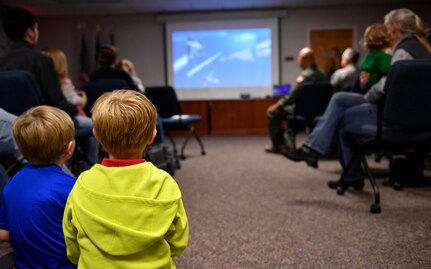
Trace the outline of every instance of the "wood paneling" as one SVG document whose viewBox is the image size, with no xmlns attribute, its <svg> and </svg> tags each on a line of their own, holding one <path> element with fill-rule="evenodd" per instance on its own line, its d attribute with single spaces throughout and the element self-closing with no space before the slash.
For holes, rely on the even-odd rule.
<svg viewBox="0 0 431 269">
<path fill-rule="evenodd" d="M 353 29 L 349 28 L 344 29 L 326 29 L 318 30 L 318 29 L 310 31 L 310 47 L 315 51 L 316 61 L 318 66 L 324 71 L 328 74 L 333 68 L 337 69 L 340 67 L 340 63 L 341 55 L 346 48 L 352 47 L 353 43 Z"/>
<path fill-rule="evenodd" d="M 181 104 L 182 112 L 185 114 L 200 114 L 202 117 L 202 121 L 195 126 L 199 134 L 264 134 L 268 133 L 266 111 L 268 107 L 276 101 L 275 99 L 253 99 L 249 100 L 223 100 L 201 101 L 182 101 Z"/>
</svg>

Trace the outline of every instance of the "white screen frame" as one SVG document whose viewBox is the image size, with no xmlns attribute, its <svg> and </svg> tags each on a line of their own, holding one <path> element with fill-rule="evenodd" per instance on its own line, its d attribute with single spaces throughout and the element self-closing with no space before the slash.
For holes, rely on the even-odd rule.
<svg viewBox="0 0 431 269">
<path fill-rule="evenodd" d="M 265 98 L 272 95 L 273 84 L 279 84 L 280 77 L 279 50 L 279 26 L 278 17 L 273 18 L 263 18 L 218 20 L 188 21 L 177 21 L 167 22 L 165 27 L 167 80 L 168 84 L 175 87 L 174 83 L 172 47 L 171 37 L 173 32 L 177 31 L 200 30 L 230 29 L 253 28 L 270 28 L 272 33 L 271 36 L 271 46 L 272 76 L 271 75 L 272 85 L 257 87 L 241 87 L 219 88 L 215 87 L 203 88 L 186 88 L 176 89 L 179 100 L 224 100 L 239 99 L 241 93 L 249 93 L 251 98 Z"/>
</svg>

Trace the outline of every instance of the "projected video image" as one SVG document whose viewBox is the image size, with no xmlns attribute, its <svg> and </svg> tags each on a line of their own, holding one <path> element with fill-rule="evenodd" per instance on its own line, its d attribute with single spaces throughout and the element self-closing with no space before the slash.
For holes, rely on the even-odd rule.
<svg viewBox="0 0 431 269">
<path fill-rule="evenodd" d="M 172 33 L 172 45 L 174 84 L 176 88 L 242 87 L 250 87 L 267 86 L 271 85 L 271 29 L 267 28 L 256 28 L 252 29 L 201 30 L 197 31 L 180 31 Z"/>
</svg>

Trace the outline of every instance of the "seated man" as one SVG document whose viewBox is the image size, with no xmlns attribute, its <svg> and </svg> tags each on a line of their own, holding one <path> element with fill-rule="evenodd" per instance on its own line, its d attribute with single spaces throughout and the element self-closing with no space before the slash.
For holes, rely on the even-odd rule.
<svg viewBox="0 0 431 269">
<path fill-rule="evenodd" d="M 63 110 L 72 117 L 76 126 L 76 130 L 92 128 L 92 122 L 90 118 L 77 115 L 78 111 L 76 107 L 65 99 L 60 86 L 60 82 L 56 73 L 51 59 L 39 53 L 35 48 L 38 42 L 39 36 L 38 24 L 35 16 L 25 9 L 4 7 L 2 11 L 3 28 L 6 35 L 11 41 L 10 45 L 0 58 L 0 71 L 11 70 L 26 70 L 33 74 L 38 82 L 44 96 L 47 105 L 53 106 Z M 80 145 L 90 161 L 94 163 L 98 161 L 98 144 L 94 137 L 80 141 Z"/>
<path fill-rule="evenodd" d="M 359 69 L 357 64 L 359 57 L 359 53 L 351 48 L 346 48 L 341 57 L 341 65 L 343 67 L 339 69 L 334 72 L 331 77 L 330 80 L 331 85 L 333 86 L 334 92 L 342 91 L 347 87 L 352 85 L 359 76 Z"/>
<path fill-rule="evenodd" d="M 265 149 L 266 152 L 279 153 L 284 149 L 289 150 L 295 150 L 295 136 L 294 132 L 291 128 L 287 127 L 286 136 L 284 134 L 284 129 L 282 126 L 282 122 L 288 114 L 292 114 L 294 110 L 297 91 L 300 84 L 306 82 L 313 82 L 324 81 L 327 79 L 325 74 L 317 67 L 313 50 L 307 47 L 300 50 L 298 57 L 298 63 L 302 70 L 301 74 L 297 77 L 296 82 L 297 83 L 296 87 L 267 109 L 268 124 L 270 136 L 272 143 L 273 144 Z"/>
</svg>

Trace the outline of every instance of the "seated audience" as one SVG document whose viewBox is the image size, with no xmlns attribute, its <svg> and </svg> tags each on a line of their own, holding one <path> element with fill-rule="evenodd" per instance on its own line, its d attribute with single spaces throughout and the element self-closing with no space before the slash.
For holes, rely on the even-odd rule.
<svg viewBox="0 0 431 269">
<path fill-rule="evenodd" d="M 265 148 L 265 152 L 278 153 L 283 149 L 292 150 L 295 148 L 295 137 L 294 130 L 288 126 L 286 132 L 283 127 L 282 124 L 288 114 L 292 114 L 294 110 L 296 96 L 298 89 L 298 85 L 305 82 L 315 82 L 327 80 L 326 76 L 317 66 L 315 60 L 314 51 L 310 48 L 307 47 L 300 50 L 298 57 L 298 63 L 302 70 L 301 74 L 297 77 L 296 81 L 297 85 L 289 93 L 284 96 L 276 103 L 270 106 L 267 110 L 268 126 L 272 145 Z"/>
<path fill-rule="evenodd" d="M 41 50 L 42 54 L 47 56 L 51 58 L 54 64 L 55 70 L 59 78 L 62 91 L 67 101 L 77 107 L 80 115 L 86 115 L 84 111 L 85 106 L 87 101 L 87 97 L 84 91 L 75 89 L 74 85 L 69 77 L 68 68 L 68 64 L 67 59 L 65 54 L 62 50 L 54 48 L 45 48 Z"/>
<path fill-rule="evenodd" d="M 9 70 L 26 70 L 33 74 L 38 82 L 44 96 L 46 104 L 52 106 L 60 108 L 70 115 L 74 121 L 76 130 L 92 128 L 92 122 L 90 118 L 83 116 L 78 116 L 78 109 L 72 104 L 67 101 L 62 92 L 57 74 L 56 74 L 52 60 L 48 57 L 38 52 L 35 48 L 39 39 L 39 30 L 37 21 L 35 16 L 26 10 L 19 8 L 10 8 L 4 7 L 2 11 L 2 16 L 4 32 L 10 40 L 10 47 L 0 56 L 0 71 Z M 80 146 L 90 161 L 94 163 L 98 161 L 98 143 L 91 137 L 81 141 Z"/>
<path fill-rule="evenodd" d="M 2 203 L 0 209 L 0 238 L 5 241 L 9 240 L 14 250 L 14 257 L 18 268 L 77 268 L 68 259 L 66 255 L 66 248 L 62 228 L 62 221 L 65 203 L 75 182 L 75 178 L 64 173 L 61 168 L 72 155 L 74 150 L 74 124 L 69 115 L 62 110 L 51 106 L 39 106 L 30 109 L 18 117 L 13 126 L 13 134 L 20 150 L 29 163 L 13 176 L 2 192 Z"/>
<path fill-rule="evenodd" d="M 68 199 L 63 220 L 63 227 L 69 259 L 81 268 L 175 268 L 172 258 L 181 254 L 187 246 L 189 228 L 180 190 L 174 179 L 166 172 L 157 168 L 153 164 L 142 159 L 142 155 L 147 145 L 152 143 L 156 135 L 156 123 L 157 111 L 153 104 L 142 94 L 135 91 L 125 90 L 118 90 L 104 94 L 97 100 L 92 109 L 95 136 L 110 156 L 80 175 Z"/>
<path fill-rule="evenodd" d="M 364 45 L 368 52 L 365 56 L 360 65 L 362 79 L 366 76 L 368 76 L 367 80 L 361 79 L 361 88 L 365 89 L 366 94 L 365 99 L 370 102 L 377 101 L 381 99 L 379 92 L 374 92 L 374 90 L 368 91 L 370 89 L 384 77 L 388 74 L 391 67 L 391 55 L 387 53 L 392 45 L 392 36 L 387 26 L 383 24 L 378 23 L 369 26 L 365 31 L 364 36 Z"/>
<path fill-rule="evenodd" d="M 329 148 L 332 141 L 335 136 L 339 152 L 338 156 L 344 171 L 349 161 L 352 161 L 351 166 L 345 176 L 345 181 L 330 181 L 328 184 L 330 188 L 335 188 L 341 186 L 346 188 L 351 186 L 361 190 L 364 184 L 364 177 L 360 161 L 357 157 L 353 143 L 346 132 L 346 129 L 357 131 L 365 124 L 370 125 L 376 125 L 378 106 L 376 98 L 382 97 L 386 76 L 383 76 L 377 83 L 372 86 L 369 92 L 376 92 L 380 93 L 369 96 L 352 93 L 341 92 L 334 94 L 324 114 L 304 143 L 296 152 L 286 152 L 285 156 L 290 159 L 296 161 L 305 161 L 309 166 L 317 167 L 318 160 Z M 401 60 L 426 59 L 431 59 L 431 46 L 425 42 L 421 18 L 409 9 L 396 9 L 388 13 L 385 17 L 385 24 L 388 28 L 392 36 L 392 41 L 394 44 L 392 50 L 392 64 Z M 362 85 L 368 84 L 369 74 L 367 75 L 361 75 Z"/>
<path fill-rule="evenodd" d="M 97 56 L 97 60 L 100 66 L 100 68 L 90 75 L 90 80 L 107 79 L 121 79 L 125 81 L 129 88 L 129 89 L 138 90 L 138 88 L 129 74 L 125 71 L 116 67 L 118 63 L 118 55 L 117 48 L 111 45 L 106 45 L 101 47 L 99 51 Z"/>
<path fill-rule="evenodd" d="M 145 93 L 145 89 L 142 83 L 142 81 L 137 75 L 133 62 L 127 59 L 123 59 L 118 63 L 118 67 L 123 70 L 127 72 L 131 77 L 133 81 L 138 88 L 138 89 L 141 93 Z"/>
<path fill-rule="evenodd" d="M 359 57 L 359 53 L 351 48 L 346 48 L 343 53 L 341 57 L 341 68 L 335 71 L 330 78 L 330 82 L 333 87 L 335 93 L 336 92 L 341 91 L 352 85 L 359 76 L 359 69 L 357 64 Z"/>
</svg>

